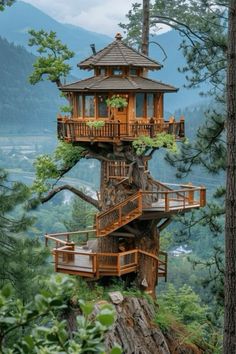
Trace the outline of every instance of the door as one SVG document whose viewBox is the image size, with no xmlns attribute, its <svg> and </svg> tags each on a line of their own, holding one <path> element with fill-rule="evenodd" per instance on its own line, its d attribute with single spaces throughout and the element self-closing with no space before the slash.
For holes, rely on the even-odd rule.
<svg viewBox="0 0 236 354">
<path fill-rule="evenodd" d="M 126 107 L 118 108 L 115 109 L 115 120 L 120 122 L 120 134 L 123 135 L 127 135 L 128 133 L 128 104 Z"/>
</svg>

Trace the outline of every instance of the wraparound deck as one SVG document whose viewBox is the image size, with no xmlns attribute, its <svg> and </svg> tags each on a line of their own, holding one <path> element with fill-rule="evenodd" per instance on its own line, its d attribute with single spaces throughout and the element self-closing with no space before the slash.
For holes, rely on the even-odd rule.
<svg viewBox="0 0 236 354">
<path fill-rule="evenodd" d="M 167 254 L 163 252 L 159 252 L 159 258 L 155 255 L 139 249 L 135 249 L 124 252 L 114 253 L 99 253 L 94 251 L 92 247 L 90 247 L 92 241 L 86 241 L 84 246 L 79 246 L 69 238 L 74 235 L 80 236 L 93 231 L 80 231 L 76 232 L 45 235 L 46 242 L 53 242 L 55 247 L 52 250 L 54 260 L 55 272 L 60 272 L 68 274 L 79 275 L 88 278 L 95 278 L 97 279 L 103 276 L 121 276 L 125 274 L 138 271 L 139 259 L 141 257 L 147 257 L 150 261 L 154 262 L 155 267 L 158 269 L 158 277 L 162 277 L 167 278 Z"/>
<path fill-rule="evenodd" d="M 58 133 L 58 138 L 65 141 L 74 142 L 91 142 L 102 141 L 106 142 L 127 141 L 132 141 L 136 139 L 140 136 L 148 136 L 152 138 L 156 136 L 159 133 L 165 132 L 174 135 L 176 139 L 181 139 L 185 137 L 184 128 L 184 120 L 180 120 L 179 122 L 171 121 L 165 121 L 161 119 L 151 124 L 149 123 L 141 123 L 137 122 L 133 123 L 123 123 L 118 121 L 110 120 L 105 121 L 104 126 L 97 128 L 88 126 L 85 120 L 80 120 L 67 118 L 59 116 L 57 121 Z"/>
</svg>

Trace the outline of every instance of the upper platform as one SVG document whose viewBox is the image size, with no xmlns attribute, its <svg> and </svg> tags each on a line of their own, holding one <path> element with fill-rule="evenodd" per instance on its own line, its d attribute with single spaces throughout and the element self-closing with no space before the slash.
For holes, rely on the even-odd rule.
<svg viewBox="0 0 236 354">
<path fill-rule="evenodd" d="M 148 70 L 158 70 L 162 67 L 157 61 L 146 56 L 126 44 L 122 39 L 121 34 L 116 34 L 116 40 L 103 49 L 78 64 L 81 69 L 94 70 L 94 75 L 85 79 L 61 86 L 60 89 L 69 101 L 72 115 L 58 115 L 58 135 L 59 139 L 76 143 L 83 142 L 106 142 L 133 141 L 142 135 L 154 138 L 157 134 L 165 132 L 173 135 L 177 139 L 184 138 L 184 122 L 183 118 L 177 123 L 172 116 L 169 121 L 164 119 L 164 93 L 175 93 L 178 89 L 171 85 L 148 78 Z"/>
</svg>

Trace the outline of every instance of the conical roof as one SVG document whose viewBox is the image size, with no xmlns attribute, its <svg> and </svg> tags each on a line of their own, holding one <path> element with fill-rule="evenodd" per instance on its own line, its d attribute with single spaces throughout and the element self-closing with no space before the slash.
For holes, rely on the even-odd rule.
<svg viewBox="0 0 236 354">
<path fill-rule="evenodd" d="M 84 60 L 79 63 L 78 66 L 83 69 L 86 69 L 103 66 L 127 66 L 140 67 L 159 70 L 162 66 L 162 65 L 156 61 L 150 58 L 125 44 L 122 40 L 122 36 L 118 33 L 115 38 L 116 40 L 95 54 Z"/>
</svg>

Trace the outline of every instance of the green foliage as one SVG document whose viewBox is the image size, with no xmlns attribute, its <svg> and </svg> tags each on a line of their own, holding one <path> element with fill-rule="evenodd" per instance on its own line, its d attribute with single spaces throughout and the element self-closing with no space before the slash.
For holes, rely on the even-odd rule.
<svg viewBox="0 0 236 354">
<path fill-rule="evenodd" d="M 88 127 L 97 129 L 101 128 L 105 126 L 105 121 L 99 120 L 95 120 L 97 121 L 90 121 L 86 122 L 86 124 Z"/>
<path fill-rule="evenodd" d="M 73 146 L 72 144 L 60 142 L 58 146 L 52 155 L 39 155 L 34 164 L 36 171 L 36 178 L 33 185 L 32 190 L 40 194 L 41 194 L 49 190 L 52 184 L 52 179 L 58 179 L 71 169 L 83 156 L 84 149 L 79 146 Z"/>
<path fill-rule="evenodd" d="M 43 80 L 45 75 L 49 81 L 55 82 L 60 86 L 60 77 L 66 77 L 69 73 L 71 68 L 69 64 L 64 63 L 73 57 L 74 53 L 67 48 L 56 36 L 56 32 L 50 31 L 49 33 L 43 30 L 37 31 L 32 29 L 28 31 L 31 36 L 29 40 L 29 46 L 37 46 L 37 51 L 40 56 L 36 60 L 34 64 L 34 72 L 30 75 L 29 80 L 31 84 L 35 84 Z"/>
<path fill-rule="evenodd" d="M 198 343 L 207 348 L 207 353 L 220 353 L 221 335 L 211 324 L 209 320 L 209 308 L 201 303 L 200 298 L 189 286 L 185 285 L 177 290 L 173 285 L 169 285 L 167 291 L 159 296 L 158 300 L 159 308 L 156 317 L 156 322 L 165 333 L 171 328 L 182 328 L 182 341 L 187 342 Z"/>
<path fill-rule="evenodd" d="M 72 113 L 73 107 L 72 106 L 64 105 L 65 106 L 60 106 L 60 111 L 64 113 Z"/>
<path fill-rule="evenodd" d="M 164 147 L 173 152 L 177 150 L 177 145 L 176 145 L 174 136 L 170 134 L 164 133 L 159 133 L 161 134 L 157 134 L 157 136 L 153 138 L 151 138 L 147 136 L 141 136 L 135 140 L 134 140 L 132 144 L 134 148 L 136 151 L 137 155 L 142 155 L 150 149 L 155 149 L 159 148 Z"/>
<path fill-rule="evenodd" d="M 1 0 L 0 3 L 0 11 L 3 11 L 4 10 L 6 6 L 10 6 L 16 1 L 14 0 Z"/>
<path fill-rule="evenodd" d="M 96 212 L 94 207 L 79 198 L 75 197 L 73 200 L 71 208 L 71 214 L 69 218 L 65 219 L 64 223 L 68 231 L 85 230 L 89 228 L 93 227 L 94 217 L 94 216 Z M 86 189 L 79 189 L 82 190 L 86 195 Z"/>
<path fill-rule="evenodd" d="M 72 278 L 56 275 L 50 279 L 47 285 L 47 289 L 41 291 L 41 293 L 36 295 L 34 301 L 24 304 L 18 299 L 14 298 L 10 287 L 4 287 L 0 293 L 0 346 L 2 354 L 52 354 L 65 353 L 69 354 L 76 353 L 105 353 L 103 341 L 104 334 L 114 322 L 114 314 L 113 307 L 109 304 L 101 306 L 95 318 L 90 316 L 93 311 L 93 306 L 80 300 L 80 305 L 83 315 L 77 316 L 76 320 L 77 324 L 77 330 L 70 336 L 67 328 L 67 324 L 65 320 L 59 320 L 59 316 L 62 311 L 68 309 L 68 300 L 72 294 L 74 286 L 74 282 Z M 9 338 L 13 333 L 22 334 L 14 343 L 9 342 Z M 121 349 L 117 345 L 110 353 L 121 354 Z"/>
<path fill-rule="evenodd" d="M 126 99 L 124 97 L 117 95 L 113 95 L 111 98 L 106 100 L 107 107 L 108 106 L 112 108 L 123 108 L 127 107 L 128 103 Z"/>
<path fill-rule="evenodd" d="M 42 249 L 40 243 L 36 238 L 32 239 L 26 237 L 26 230 L 33 225 L 34 219 L 25 213 L 24 208 L 30 195 L 30 191 L 28 187 L 21 183 L 17 182 L 11 182 L 6 172 L 0 169 L 0 287 L 6 284 L 13 284 L 17 295 L 24 299 L 31 297 L 34 292 L 38 287 L 39 280 L 36 276 L 41 273 L 42 277 L 46 269 L 46 259 L 48 255 L 46 251 Z"/>
</svg>

